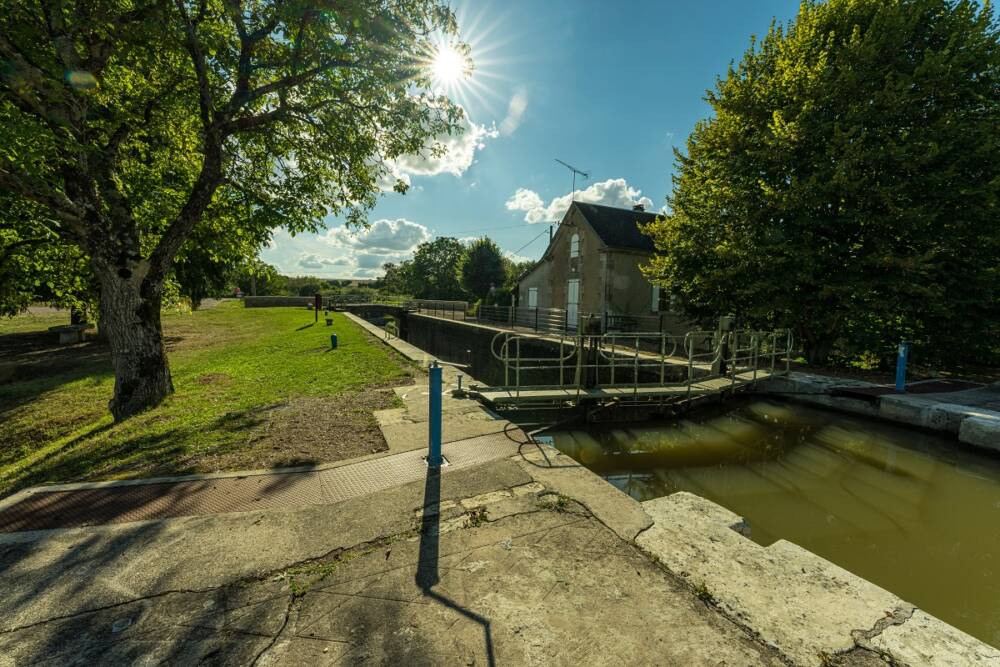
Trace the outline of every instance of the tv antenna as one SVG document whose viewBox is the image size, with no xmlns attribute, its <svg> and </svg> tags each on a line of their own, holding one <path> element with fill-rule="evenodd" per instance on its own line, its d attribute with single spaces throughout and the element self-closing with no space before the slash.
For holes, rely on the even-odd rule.
<svg viewBox="0 0 1000 667">
<path fill-rule="evenodd" d="M 572 173 L 573 182 L 572 180 L 571 201 L 575 200 L 575 191 L 576 193 L 575 182 L 576 176 L 579 175 L 585 179 L 589 179 L 589 173 L 582 171 L 563 161 L 557 158 L 556 157 L 555 161 L 569 169 Z"/>
</svg>

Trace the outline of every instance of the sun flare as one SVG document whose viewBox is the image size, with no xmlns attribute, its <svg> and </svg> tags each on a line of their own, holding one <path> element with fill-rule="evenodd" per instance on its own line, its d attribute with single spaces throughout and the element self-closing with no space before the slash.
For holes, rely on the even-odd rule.
<svg viewBox="0 0 1000 667">
<path fill-rule="evenodd" d="M 465 59 L 462 54 L 449 44 L 442 44 L 437 49 L 431 64 L 431 71 L 436 82 L 445 86 L 453 85 L 465 78 L 467 66 Z"/>
</svg>

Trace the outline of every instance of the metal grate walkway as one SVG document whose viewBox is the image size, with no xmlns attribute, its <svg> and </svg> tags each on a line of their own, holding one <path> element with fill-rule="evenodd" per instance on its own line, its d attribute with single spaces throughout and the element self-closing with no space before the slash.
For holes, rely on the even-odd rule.
<svg viewBox="0 0 1000 667">
<path fill-rule="evenodd" d="M 422 479 L 426 476 L 425 451 L 421 449 L 321 470 L 271 473 L 170 482 L 134 483 L 73 490 L 38 490 L 0 513 L 0 533 L 114 524 L 179 517 L 315 505 L 330 504 Z M 471 466 L 514 455 L 529 439 L 521 430 L 512 427 L 506 431 L 443 444 L 443 453 L 450 465 L 444 468 L 444 472 Z"/>
</svg>

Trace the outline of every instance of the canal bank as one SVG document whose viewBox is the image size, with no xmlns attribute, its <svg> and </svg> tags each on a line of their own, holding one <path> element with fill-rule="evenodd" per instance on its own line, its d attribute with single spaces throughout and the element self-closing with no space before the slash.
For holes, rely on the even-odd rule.
<svg viewBox="0 0 1000 667">
<path fill-rule="evenodd" d="M 919 393 L 898 393 L 880 385 L 864 381 L 793 372 L 784 376 L 771 378 L 763 387 L 765 393 L 801 402 L 872 417 L 953 435 L 960 441 L 973 446 L 1000 451 L 1000 382 L 956 391 Z"/>
<path fill-rule="evenodd" d="M 641 503 L 611 486 L 570 457 L 550 449 L 533 448 L 515 458 L 544 470 L 537 479 L 573 478 L 572 488 L 560 491 L 586 507 L 608 527 L 637 546 L 690 587 L 691 593 L 770 646 L 776 648 L 790 663 L 803 665 L 858 664 L 872 656 L 911 665 L 1000 665 L 1000 651 L 941 620 L 896 595 L 788 541 L 780 540 L 764 547 L 745 536 L 747 523 L 738 515 L 713 502 L 689 493 L 675 493 Z M 428 355 L 412 345 L 408 355 L 418 361 L 427 361 Z M 387 342 L 407 354 L 400 346 L 409 344 L 397 339 Z M 376 326 L 363 324 L 377 335 L 381 333 Z M 905 567 L 905 554 L 900 555 L 901 567 Z M 447 415 L 444 422 L 446 434 L 449 422 Z"/>
</svg>

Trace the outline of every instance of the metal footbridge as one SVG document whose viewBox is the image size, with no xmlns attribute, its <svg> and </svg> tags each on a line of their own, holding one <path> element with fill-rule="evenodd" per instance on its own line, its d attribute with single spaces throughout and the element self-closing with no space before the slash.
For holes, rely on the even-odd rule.
<svg viewBox="0 0 1000 667">
<path fill-rule="evenodd" d="M 793 342 L 790 330 L 762 331 L 739 330 L 730 332 L 694 331 L 681 336 L 658 333 L 613 333 L 566 336 L 501 332 L 492 339 L 492 356 L 503 365 L 504 386 L 483 387 L 472 385 L 470 393 L 485 403 L 501 409 L 534 409 L 588 405 L 653 406 L 679 408 L 706 397 L 727 395 L 746 389 L 771 376 L 788 372 Z"/>
</svg>

